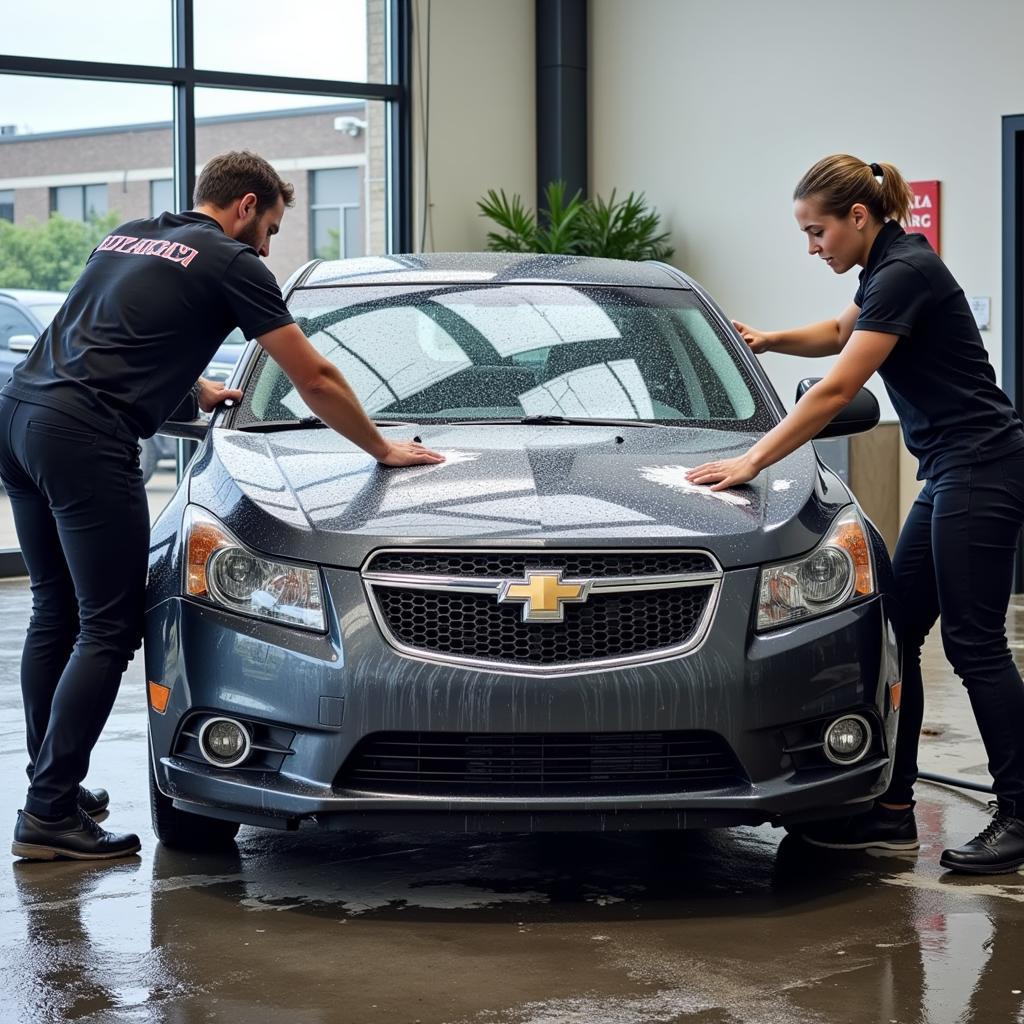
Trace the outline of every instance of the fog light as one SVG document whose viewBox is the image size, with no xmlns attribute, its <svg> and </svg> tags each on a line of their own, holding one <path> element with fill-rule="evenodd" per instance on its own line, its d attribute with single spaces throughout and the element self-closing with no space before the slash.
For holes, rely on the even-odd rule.
<svg viewBox="0 0 1024 1024">
<path fill-rule="evenodd" d="M 200 728 L 199 737 L 200 748 L 206 760 L 217 767 L 226 768 L 235 767 L 246 760 L 251 750 L 251 740 L 248 732 L 242 724 L 234 720 L 221 717 L 207 719 Z"/>
<path fill-rule="evenodd" d="M 858 761 L 866 754 L 870 744 L 871 730 L 867 721 L 861 716 L 851 715 L 837 719 L 827 729 L 824 740 L 824 749 L 827 757 L 834 763 L 848 766 Z"/>
</svg>

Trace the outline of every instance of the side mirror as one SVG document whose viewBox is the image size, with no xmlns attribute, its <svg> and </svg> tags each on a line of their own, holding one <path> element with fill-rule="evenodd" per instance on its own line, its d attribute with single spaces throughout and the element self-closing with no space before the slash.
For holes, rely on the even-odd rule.
<svg viewBox="0 0 1024 1024">
<path fill-rule="evenodd" d="M 157 433 L 168 436 L 197 441 L 201 441 L 206 435 L 210 422 L 209 418 L 202 416 L 195 397 L 189 391 L 179 404 L 170 414 L 167 420 L 158 428 Z"/>
<path fill-rule="evenodd" d="M 197 441 L 201 441 L 205 438 L 211 421 L 207 418 L 201 417 L 187 421 L 180 421 L 170 420 L 166 421 L 158 428 L 157 433 L 163 435 Z"/>
<path fill-rule="evenodd" d="M 873 394 L 865 388 L 861 388 L 852 401 L 837 413 L 835 417 L 818 432 L 815 439 L 822 439 L 849 435 L 868 431 L 877 426 L 880 416 L 879 404 Z M 796 394 L 797 402 L 812 387 L 823 378 L 806 378 L 799 383 Z"/>
<path fill-rule="evenodd" d="M 28 353 L 31 349 L 37 340 L 35 336 L 28 334 L 20 334 L 9 337 L 8 342 L 9 351 L 21 353 Z"/>
</svg>

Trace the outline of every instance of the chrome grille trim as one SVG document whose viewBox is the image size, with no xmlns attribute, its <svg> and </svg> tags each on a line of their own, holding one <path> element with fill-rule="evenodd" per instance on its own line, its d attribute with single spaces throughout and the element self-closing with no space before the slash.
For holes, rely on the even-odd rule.
<svg viewBox="0 0 1024 1024">
<path fill-rule="evenodd" d="M 387 643 L 401 655 L 421 661 L 480 669 L 500 674 L 551 676 L 573 675 L 670 660 L 696 652 L 706 639 L 717 608 L 723 575 L 720 564 L 710 552 L 698 549 L 658 549 L 504 548 L 468 549 L 407 547 L 377 549 L 368 556 L 360 571 L 373 617 Z M 377 588 L 438 591 L 498 596 L 507 578 L 464 577 L 373 571 L 371 567 L 375 559 L 382 554 L 437 554 L 451 556 L 465 555 L 514 554 L 538 561 L 534 568 L 556 570 L 558 565 L 544 565 L 547 558 L 611 555 L 702 555 L 714 567 L 713 571 L 683 574 L 619 577 L 589 577 L 591 598 L 606 594 L 664 590 L 694 587 L 711 588 L 697 627 L 683 643 L 654 649 L 641 653 L 575 662 L 544 665 L 475 658 L 407 645 L 394 634 L 376 596 Z M 581 582 L 585 577 L 565 577 L 564 582 Z"/>
</svg>

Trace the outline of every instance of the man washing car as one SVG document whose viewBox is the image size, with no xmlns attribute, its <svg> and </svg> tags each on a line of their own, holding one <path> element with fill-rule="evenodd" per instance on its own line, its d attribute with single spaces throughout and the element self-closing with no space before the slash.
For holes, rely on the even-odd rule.
<svg viewBox="0 0 1024 1024">
<path fill-rule="evenodd" d="M 192 211 L 125 223 L 97 246 L 53 322 L 0 393 L 0 477 L 10 497 L 19 542 L 31 578 L 32 612 L 22 659 L 21 682 L 26 715 L 30 786 L 16 825 L 12 853 L 29 859 L 106 859 L 132 854 L 140 848 L 137 835 L 108 833 L 90 817 L 107 807 L 107 793 L 81 787 L 93 748 L 110 713 L 126 665 L 140 644 L 149 537 L 148 508 L 138 463 L 138 438 L 152 436 L 192 387 L 199 407 L 208 412 L 240 392 L 197 378 L 225 336 L 236 326 L 260 343 L 288 375 L 311 410 L 386 467 L 442 462 L 442 457 L 416 443 L 388 441 L 377 429 L 339 371 L 313 348 L 290 316 L 276 281 L 263 262 L 294 193 L 265 160 L 248 152 L 231 152 L 212 159 L 198 178 Z"/>
</svg>

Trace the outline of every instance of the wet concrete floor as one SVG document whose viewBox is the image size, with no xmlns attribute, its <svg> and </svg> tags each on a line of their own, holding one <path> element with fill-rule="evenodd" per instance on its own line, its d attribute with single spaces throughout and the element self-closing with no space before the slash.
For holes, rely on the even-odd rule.
<svg viewBox="0 0 1024 1024">
<path fill-rule="evenodd" d="M 143 837 L 142 856 L 112 865 L 11 862 L 0 874 L 0 1022 L 321 1022 L 411 1024 L 809 1024 L 813 1022 L 995 1024 L 1024 1020 L 1024 876 L 971 881 L 944 874 L 936 862 L 945 840 L 965 839 L 987 823 L 985 804 L 939 787 L 922 786 L 918 811 L 923 851 L 910 859 L 824 853 L 768 827 L 676 835 L 386 836 L 242 829 L 235 851 L 197 856 L 162 849 L 149 830 L 145 766 L 145 722 L 141 665 L 132 663 L 88 778 L 112 790 L 114 811 L 107 826 L 135 830 Z M 23 737 L 16 667 L 28 608 L 24 583 L 0 583 L 0 822 L 12 823 L 23 796 Z"/>
</svg>

